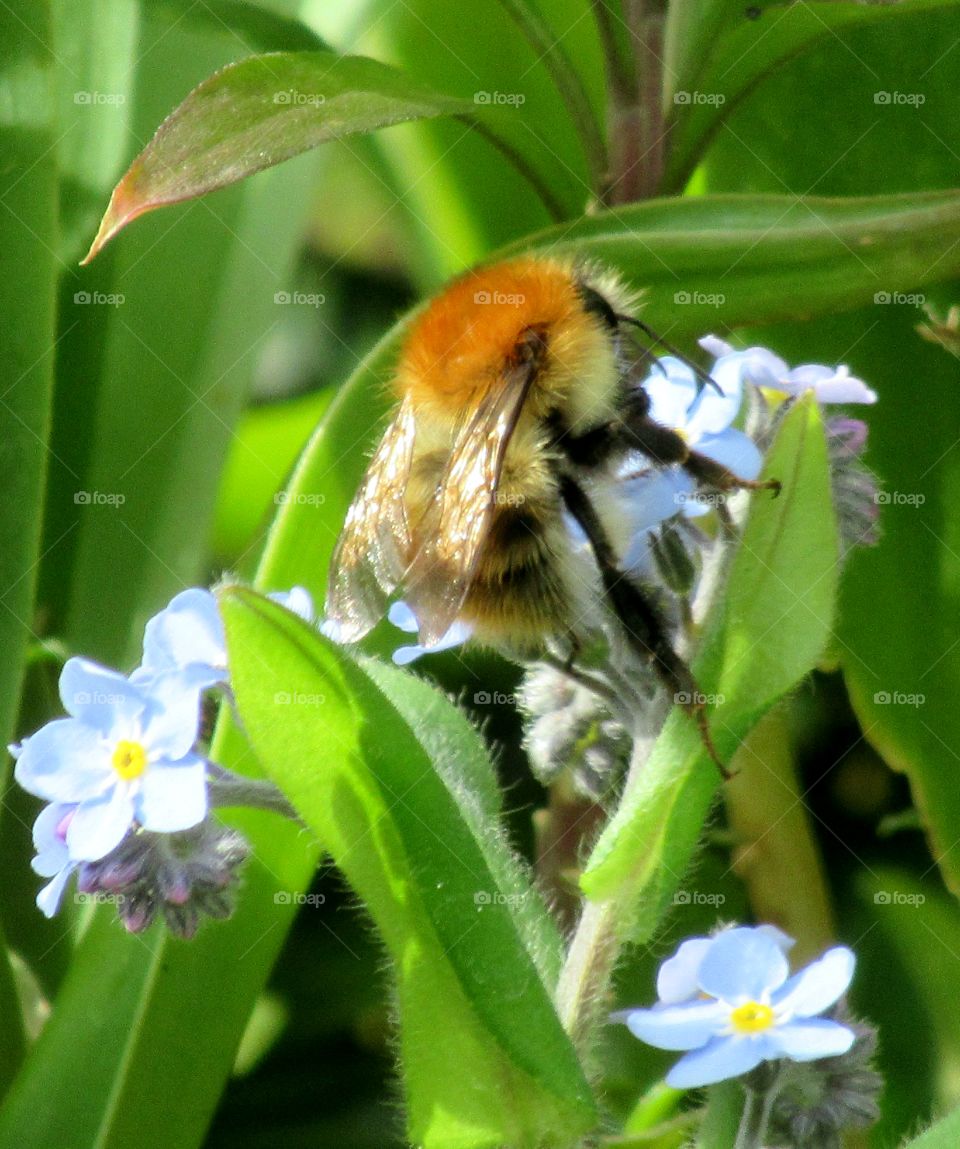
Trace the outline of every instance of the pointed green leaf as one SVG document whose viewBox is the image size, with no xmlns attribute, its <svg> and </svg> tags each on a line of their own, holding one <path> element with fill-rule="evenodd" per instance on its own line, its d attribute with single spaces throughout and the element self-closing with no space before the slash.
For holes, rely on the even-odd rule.
<svg viewBox="0 0 960 1149">
<path fill-rule="evenodd" d="M 263 54 L 227 66 L 197 86 L 163 123 L 117 185 L 85 263 L 90 261 L 110 238 L 138 216 L 162 206 L 191 199 L 287 160 L 324 142 L 410 120 L 472 110 L 471 103 L 433 93 L 386 65 L 361 57 L 340 57 L 328 51 Z"/>
<path fill-rule="evenodd" d="M 221 593 L 237 707 L 259 758 L 359 893 L 385 941 L 395 968 L 411 1138 L 429 1147 L 568 1145 L 594 1121 L 590 1092 L 550 999 L 560 951 L 555 937 L 543 953 L 549 931 L 544 910 L 528 881 L 511 861 L 497 827 L 492 776 L 482 744 L 456 709 L 424 684 L 386 666 L 369 665 L 370 677 L 340 649 L 295 617 L 249 591 L 233 588 Z"/>
</svg>

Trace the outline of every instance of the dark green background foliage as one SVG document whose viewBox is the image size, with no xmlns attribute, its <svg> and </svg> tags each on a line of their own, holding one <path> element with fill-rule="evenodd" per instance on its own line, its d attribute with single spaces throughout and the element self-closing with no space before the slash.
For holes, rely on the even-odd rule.
<svg viewBox="0 0 960 1149">
<path fill-rule="evenodd" d="M 705 682 L 728 682 L 732 642 L 769 635 L 763 672 L 736 680 L 738 735 L 789 690 L 773 716 L 787 772 L 786 804 L 821 855 L 834 922 L 821 900 L 802 945 L 821 948 L 832 934 L 858 951 L 853 1008 L 880 1026 L 884 1119 L 857 1144 L 891 1147 L 960 1102 L 960 922 L 954 901 L 960 885 L 960 377 L 954 348 L 922 339 L 917 327 L 960 301 L 960 10 L 944 0 L 740 4 L 708 0 L 676 5 L 663 55 L 669 153 L 657 199 L 597 210 L 598 151 L 577 134 L 576 118 L 606 121 L 604 54 L 588 0 L 492 4 L 199 0 L 8 0 L 0 5 L 0 576 L 0 712 L 7 741 L 59 714 L 55 681 L 63 657 L 76 652 L 128 669 L 136 662 L 144 621 L 180 589 L 235 574 L 267 590 L 304 582 L 320 600 L 333 543 L 388 406 L 387 381 L 405 313 L 455 272 L 504 250 L 587 251 L 645 289 L 646 319 L 690 353 L 708 331 L 770 346 L 790 362 L 844 363 L 876 389 L 867 461 L 884 493 L 881 544 L 848 560 L 831 629 L 836 565 L 817 411 L 800 406 L 777 444 L 777 466 L 797 466 L 796 488 L 750 517 L 758 547 L 786 526 L 797 545 L 775 550 L 776 581 L 744 562 L 732 586 L 754 610 L 715 619 L 698 669 Z M 304 813 L 305 830 L 264 814 L 230 814 L 256 845 L 237 915 L 186 944 L 154 931 L 132 939 L 102 910 L 88 920 L 72 905 L 50 923 L 32 905 L 38 882 L 28 869 L 34 801 L 8 784 L 0 824 L 4 895 L 0 907 L 0 1147 L 313 1147 L 385 1149 L 429 1128 L 428 1145 L 532 1144 L 530 1129 L 561 1145 L 598 1121 L 587 1080 L 549 1004 L 563 943 L 505 843 L 532 857 L 532 813 L 547 797 L 529 775 L 514 708 L 476 703 L 477 692 L 513 693 L 519 671 L 484 651 L 441 655 L 422 665 L 463 707 L 367 660 L 358 665 L 246 591 L 225 598 L 231 647 L 270 651 L 269 675 L 238 652 L 234 673 L 250 742 L 223 722 L 214 739 L 218 760 L 276 780 Z M 616 989 L 622 1002 L 651 1001 L 655 966 L 676 941 L 716 924 L 761 914 L 755 887 L 735 872 L 720 814 L 701 832 L 717 787 L 685 718 L 673 715 L 655 755 L 644 801 L 622 809 L 583 877 L 587 894 L 629 896 L 637 916 Z M 187 201 L 146 216 L 81 267 L 113 188 L 165 117 L 216 69 L 260 52 L 317 53 L 224 73 L 218 82 L 236 108 L 275 72 L 280 89 L 327 81 L 328 102 L 273 131 L 250 99 L 243 173 L 211 172 L 216 147 L 238 148 L 222 110 L 208 121 L 210 149 L 169 123 L 154 147 L 182 148 L 184 182 L 155 196 Z M 603 1035 L 592 1077 L 603 1126 L 639 1134 L 656 1120 L 633 1108 L 671 1061 L 616 1030 Z M 296 731 L 276 736 L 268 712 L 275 681 L 311 683 L 330 703 Z M 583 87 L 574 115 L 559 94 L 551 53 L 535 50 L 510 14 L 519 7 L 561 44 Z M 471 889 L 514 893 L 522 908 L 472 929 Z M 444 885 L 442 851 L 417 826 L 442 823 L 464 866 Z M 697 1143 L 724 1145 L 724 1094 L 716 1096 Z M 672 904 L 683 873 L 713 904 Z M 302 151 L 296 158 L 198 199 L 195 193 Z M 786 899 L 817 880 L 812 873 L 773 878 Z M 641 1142 L 666 1149 L 695 1134 L 684 1128 Z M 383 822 L 373 858 L 351 843 Z M 384 625 L 367 646 L 382 655 L 398 640 Z M 664 840 L 635 866 L 634 838 Z M 954 1145 L 949 1127 L 916 1145 Z M 323 769 L 331 730 L 343 756 Z M 396 72 L 336 57 L 367 55 Z M 466 1077 L 477 1091 L 456 1114 Z"/>
</svg>

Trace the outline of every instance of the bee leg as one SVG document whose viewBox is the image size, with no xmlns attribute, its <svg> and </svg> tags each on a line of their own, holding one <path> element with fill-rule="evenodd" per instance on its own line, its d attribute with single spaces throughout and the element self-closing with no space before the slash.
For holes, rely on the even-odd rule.
<svg viewBox="0 0 960 1149">
<path fill-rule="evenodd" d="M 685 466 L 692 453 L 682 436 L 650 419 L 641 405 L 634 411 L 627 411 L 622 425 L 619 429 L 619 440 L 624 447 L 640 452 L 659 465 L 679 464 Z"/>
<path fill-rule="evenodd" d="M 760 481 L 741 479 L 722 464 L 698 452 L 691 450 L 682 436 L 650 419 L 640 401 L 633 412 L 628 413 L 620 432 L 620 440 L 624 445 L 641 452 L 655 462 L 662 465 L 678 464 L 700 484 L 724 492 L 743 489 L 750 490 L 767 489 L 773 491 L 775 498 L 781 491 L 781 482 L 775 479 Z"/>
<path fill-rule="evenodd" d="M 715 507 L 723 535 L 727 540 L 734 541 L 737 537 L 737 530 L 736 525 L 728 508 L 725 502 L 718 502 Z"/>
<path fill-rule="evenodd" d="M 595 508 L 582 488 L 569 475 L 562 475 L 560 491 L 564 504 L 586 534 L 597 562 L 607 599 L 621 623 L 628 642 L 643 660 L 650 663 L 663 684 L 672 694 L 674 702 L 689 712 L 697 724 L 705 748 L 725 779 L 731 777 L 715 747 L 707 720 L 705 700 L 689 668 L 670 643 L 665 622 L 658 608 L 617 566 L 615 554 Z"/>
<path fill-rule="evenodd" d="M 782 483 L 776 479 L 760 481 L 741 479 L 721 463 L 695 451 L 689 451 L 687 458 L 682 463 L 684 469 L 700 484 L 706 485 L 723 492 L 739 490 L 771 490 L 776 498 L 782 489 Z"/>
</svg>

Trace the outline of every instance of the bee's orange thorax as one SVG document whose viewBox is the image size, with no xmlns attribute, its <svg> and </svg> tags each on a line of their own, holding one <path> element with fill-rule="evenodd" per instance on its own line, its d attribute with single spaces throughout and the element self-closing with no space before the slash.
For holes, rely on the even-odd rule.
<svg viewBox="0 0 960 1149">
<path fill-rule="evenodd" d="M 397 368 L 397 386 L 401 394 L 409 394 L 417 407 L 426 406 L 453 415 L 462 410 L 499 375 L 510 360 L 522 331 L 535 325 L 546 329 L 549 346 L 551 332 L 562 332 L 567 344 L 582 326 L 586 338 L 595 325 L 580 303 L 571 269 L 560 262 L 528 257 L 468 272 L 432 302 L 413 325 Z"/>
</svg>

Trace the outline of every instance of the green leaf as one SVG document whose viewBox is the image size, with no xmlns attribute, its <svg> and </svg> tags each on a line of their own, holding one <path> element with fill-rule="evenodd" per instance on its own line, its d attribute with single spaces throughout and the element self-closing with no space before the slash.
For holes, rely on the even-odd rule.
<svg viewBox="0 0 960 1149">
<path fill-rule="evenodd" d="M 954 1149 L 960 1140 L 960 1108 L 957 1108 L 923 1132 L 920 1136 L 913 1138 L 903 1144 L 903 1149 Z"/>
<path fill-rule="evenodd" d="M 766 0 L 754 6 L 760 15 L 750 18 L 742 4 L 718 0 L 700 5 L 693 16 L 686 15 L 687 27 L 672 34 L 671 68 L 665 71 L 671 81 L 665 95 L 672 111 L 667 168 L 664 179 L 664 190 L 681 191 L 710 141 L 740 100 L 770 73 L 782 67 L 788 60 L 824 39 L 851 28 L 931 10 L 956 7 L 957 0 L 901 0 L 895 3 L 863 3 L 840 0 L 784 5 L 777 0 Z M 681 9 L 689 6 L 678 4 L 671 7 Z M 854 52 L 850 59 L 860 61 Z"/>
<path fill-rule="evenodd" d="M 102 213 L 103 203 L 124 167 L 135 104 L 133 86 L 136 76 L 140 16 L 136 0 L 53 0 L 54 51 L 59 62 L 57 157 L 61 190 L 59 255 L 70 269 L 82 255 Z"/>
<path fill-rule="evenodd" d="M 244 413 L 237 426 L 220 480 L 212 548 L 217 561 L 231 570 L 239 560 L 248 559 L 258 533 L 269 523 L 283 497 L 278 495 L 279 479 L 290 473 L 333 397 L 332 387 L 287 401 L 254 407 Z"/>
<path fill-rule="evenodd" d="M 765 463 L 764 476 L 779 478 L 784 487 L 778 499 L 754 494 L 746 524 L 727 579 L 710 613 L 709 630 L 693 667 L 700 689 L 718 697 L 709 718 L 721 754 L 728 756 L 760 716 L 815 665 L 830 635 L 837 578 L 837 534 L 832 512 L 825 443 L 817 405 L 810 396 L 797 404 L 784 420 Z M 638 908 L 635 926 L 638 937 L 650 937 L 662 907 L 687 868 L 719 780 L 688 715 L 674 708 L 640 777 L 601 836 L 580 882 L 589 897 L 599 901 L 615 896 Z"/>
<path fill-rule="evenodd" d="M 19 698 L 22 665 L 33 630 L 33 613 L 49 438 L 55 328 L 57 262 L 52 248 L 57 242 L 57 174 L 53 149 L 54 103 L 53 57 L 50 49 L 49 6 L 20 1 L 0 9 L 0 104 L 10 110 L 0 118 L 0 147 L 5 158 L 0 168 L 0 312 L 3 316 L 2 342 L 4 385 L 0 403 L 3 431 L 0 452 L 0 539 L 0 581 L 5 609 L 0 615 L 0 730 L 4 744 L 12 736 Z"/>
<path fill-rule="evenodd" d="M 471 110 L 473 104 L 429 91 L 390 67 L 362 57 L 340 57 L 330 52 L 269 53 L 229 65 L 198 85 L 168 117 L 116 186 L 99 230 L 83 263 L 89 262 L 110 238 L 138 216 L 162 206 L 192 199 L 280 163 L 329 140 L 369 131 L 405 121 Z"/>
<path fill-rule="evenodd" d="M 498 254 L 513 254 L 532 249 L 552 254 L 594 258 L 621 271 L 633 285 L 645 288 L 644 317 L 656 330 L 702 334 L 715 328 L 818 315 L 873 302 L 878 290 L 893 291 L 947 279 L 960 269 L 960 215 L 960 193 L 954 192 L 841 198 L 751 195 L 661 199 L 604 212 L 536 234 Z"/>
<path fill-rule="evenodd" d="M 0 490 L 0 584 L 4 609 L 0 614 L 0 737 L 4 745 L 12 738 L 19 703 L 24 659 L 34 626 L 34 602 L 40 551 L 40 530 L 49 444 L 56 300 L 57 186 L 54 121 L 55 60 L 49 46 L 52 38 L 49 4 L 15 0 L 0 7 L 0 153 L 4 157 L 0 169 L 0 314 L 4 319 L 0 339 L 4 376 L 0 408 Z M 23 1023 L 3 933 L 0 929 L 0 1096 L 5 1092 L 24 1052 Z M 3 762 L 4 790 L 9 766 Z M 5 903 L 4 912 L 12 911 L 15 904 Z M 13 816 L 5 804 L 5 821 Z"/>
<path fill-rule="evenodd" d="M 529 931 L 533 910 L 517 916 L 513 907 L 535 898 L 531 885 L 511 862 L 495 827 L 494 784 L 481 742 L 454 708 L 423 684 L 385 666 L 370 665 L 371 679 L 339 649 L 297 618 L 249 591 L 230 587 L 221 594 L 237 706 L 258 757 L 362 897 L 394 959 L 411 1139 L 428 1147 L 569 1144 L 595 1119 L 589 1090 L 550 998 L 560 950 L 554 939 L 551 955 L 539 953 Z M 540 938 L 544 937 L 546 910 L 537 902 Z M 432 765 L 429 752 L 437 754 L 443 765 Z"/>
<path fill-rule="evenodd" d="M 590 180 L 577 134 L 540 52 L 535 52 L 499 3 L 485 4 L 482 19 L 466 20 L 460 7 L 445 0 L 419 0 L 416 5 L 377 6 L 376 19 L 356 20 L 357 41 L 350 49 L 388 58 L 435 89 L 468 97 L 479 119 L 530 166 L 561 206 L 564 218 L 576 218 L 590 198 Z M 371 145 L 386 159 L 387 179 L 402 202 L 409 231 L 416 236 L 415 279 L 427 290 L 503 245 L 551 221 L 532 187 L 479 132 L 466 133 L 461 122 L 439 119 L 415 123 L 371 138 Z M 551 0 L 539 6 L 574 62 L 600 119 L 605 108 L 603 63 L 592 18 L 580 0 Z M 333 36 L 332 18 L 322 13 L 323 27 Z M 496 105 L 497 94 L 519 102 Z M 490 104 L 474 103 L 487 97 Z"/>
<path fill-rule="evenodd" d="M 844 581 L 839 651 L 850 698 L 865 735 L 892 768 L 908 776 L 914 801 L 930 840 L 931 853 L 953 893 L 960 894 L 960 860 L 952 848 L 960 832 L 960 791 L 956 783 L 960 729 L 957 707 L 960 666 L 956 644 L 956 621 L 960 607 L 960 543 L 956 531 L 956 502 L 960 472 L 954 447 L 960 411 L 954 359 L 914 338 L 907 316 L 892 316 L 885 329 L 872 332 L 871 351 L 877 369 L 868 375 L 881 397 L 870 419 L 870 465 L 878 475 L 884 504 L 880 506 L 881 545 L 857 557 Z M 897 367 L 909 361 L 908 379 Z"/>
</svg>

